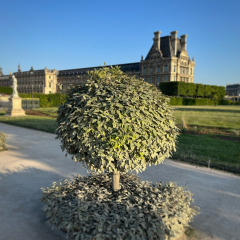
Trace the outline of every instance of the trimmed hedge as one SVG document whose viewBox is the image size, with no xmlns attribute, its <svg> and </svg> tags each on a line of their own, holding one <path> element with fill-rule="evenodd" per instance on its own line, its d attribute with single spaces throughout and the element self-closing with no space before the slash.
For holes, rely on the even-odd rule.
<svg viewBox="0 0 240 240">
<path fill-rule="evenodd" d="M 57 107 L 65 102 L 65 97 L 67 96 L 59 93 L 46 94 L 42 93 L 33 93 L 33 97 L 35 98 L 39 98 L 39 107 Z M 31 94 L 27 94 L 19 93 L 19 96 L 22 98 L 31 98 Z"/>
<path fill-rule="evenodd" d="M 12 87 L 0 87 L 0 93 L 9 94 L 11 95 L 13 92 L 13 91 Z"/>
<path fill-rule="evenodd" d="M 190 191 L 184 189 L 187 187 L 179 187 L 176 183 L 172 182 L 162 184 L 162 182 L 150 185 L 148 181 L 144 182 L 137 176 L 133 174 L 127 173 L 120 175 L 120 189 L 116 194 L 111 190 L 112 181 L 112 177 L 111 173 L 101 173 L 97 174 L 92 172 L 86 176 L 74 176 L 73 180 L 65 179 L 58 183 L 54 182 L 50 188 L 42 188 L 43 193 L 41 200 L 44 205 L 43 209 L 52 224 L 58 229 L 66 233 L 68 238 L 77 240 L 82 239 L 86 240 L 94 239 L 117 240 L 140 239 L 158 240 L 163 239 L 167 240 L 179 238 L 192 220 L 194 216 L 200 213 L 200 208 L 192 204 L 194 200 Z"/>
<path fill-rule="evenodd" d="M 170 105 L 175 106 L 194 105 L 198 106 L 203 105 L 215 105 L 213 99 L 203 98 L 189 98 L 173 97 L 169 97 L 170 99 Z M 231 100 L 224 100 L 222 99 L 217 101 L 217 105 L 240 105 L 240 102 L 235 102 Z"/>
<path fill-rule="evenodd" d="M 171 96 L 193 97 L 200 97 L 211 98 L 212 96 L 212 92 L 217 93 L 219 99 L 223 99 L 225 95 L 225 87 L 221 86 L 209 85 L 198 84 L 192 83 L 187 83 L 180 81 L 176 81 L 172 82 L 161 82 L 159 87 L 161 92 L 166 95 Z"/>
</svg>

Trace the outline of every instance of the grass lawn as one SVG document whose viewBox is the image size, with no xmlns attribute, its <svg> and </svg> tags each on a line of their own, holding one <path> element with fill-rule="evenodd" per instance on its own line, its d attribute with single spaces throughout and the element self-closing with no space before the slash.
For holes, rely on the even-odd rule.
<svg viewBox="0 0 240 240">
<path fill-rule="evenodd" d="M 232 166 L 240 171 L 240 138 L 232 136 L 232 140 L 216 139 L 216 134 L 210 134 L 192 135 L 183 133 L 178 137 L 177 148 L 177 152 L 173 154 L 172 159 L 195 163 L 198 164 L 203 164 L 207 165 L 210 158 L 212 164 L 224 164 L 226 171 L 228 166 Z M 200 126 L 222 128 L 222 131 L 232 131 L 240 129 L 240 106 L 183 106 L 179 107 L 173 112 L 177 123 L 180 124 L 182 120 L 182 116 L 183 114 L 186 121 L 189 126 Z M 4 117 L 5 111 L 0 111 L 0 122 L 2 122 L 10 124 L 47 132 L 54 133 L 56 126 L 56 119 L 51 117 L 57 117 L 57 108 L 40 108 L 34 110 L 49 115 L 49 117 L 37 116 L 33 116 L 29 115 L 24 117 Z"/>
<path fill-rule="evenodd" d="M 54 133 L 56 128 L 56 119 L 49 117 L 32 116 L 30 115 L 19 117 L 8 117 L 3 115 L 5 115 L 5 111 L 0 111 L 0 122 L 18 126 L 24 127 L 28 128 L 42 131 L 52 133 Z"/>
<path fill-rule="evenodd" d="M 176 123 L 181 124 L 183 116 L 185 120 L 187 124 L 187 125 L 191 126 L 212 127 L 218 128 L 222 128 L 226 131 L 232 131 L 235 129 L 240 129 L 240 105 L 234 106 L 228 105 L 230 106 L 174 106 L 175 109 L 173 114 L 176 119 Z"/>
<path fill-rule="evenodd" d="M 56 107 L 52 107 L 54 108 L 46 108 L 32 109 L 42 113 L 46 114 L 52 117 L 57 117 L 57 109 L 59 108 Z"/>
<path fill-rule="evenodd" d="M 178 138 L 177 148 L 177 152 L 174 153 L 172 159 L 177 159 L 185 161 L 189 161 L 193 163 L 198 163 L 208 165 L 208 161 L 210 158 L 211 163 L 220 164 L 229 167 L 238 167 L 240 171 L 240 141 L 233 141 L 225 140 L 214 138 L 214 135 L 210 134 L 197 135 L 193 135 L 181 134 Z"/>
</svg>

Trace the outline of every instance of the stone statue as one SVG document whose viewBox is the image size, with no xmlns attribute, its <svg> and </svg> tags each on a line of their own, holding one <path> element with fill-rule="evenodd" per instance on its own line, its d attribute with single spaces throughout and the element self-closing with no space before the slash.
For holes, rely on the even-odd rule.
<svg viewBox="0 0 240 240">
<path fill-rule="evenodd" d="M 194 57 L 192 57 L 192 61 L 194 61 Z"/>
<path fill-rule="evenodd" d="M 60 83 L 56 84 L 58 85 L 61 90 L 62 90 L 62 85 L 64 85 Z"/>
<path fill-rule="evenodd" d="M 13 75 L 12 74 L 13 83 L 13 87 L 12 85 L 13 89 L 13 93 L 12 96 L 14 97 L 18 97 L 17 86 L 17 80 L 15 76 Z"/>
</svg>

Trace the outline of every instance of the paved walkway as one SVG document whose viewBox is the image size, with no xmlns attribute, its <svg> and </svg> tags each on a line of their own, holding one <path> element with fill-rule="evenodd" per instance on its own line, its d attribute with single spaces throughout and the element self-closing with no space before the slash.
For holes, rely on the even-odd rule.
<svg viewBox="0 0 240 240">
<path fill-rule="evenodd" d="M 0 132 L 4 132 L 7 136 L 7 145 L 8 151 L 0 152 L 0 240 L 50 240 L 59 239 L 45 225 L 46 218 L 42 209 L 43 205 L 40 200 L 42 193 L 41 188 L 49 187 L 53 182 L 79 174 L 86 175 L 88 171 L 79 163 L 75 163 L 68 155 L 65 159 L 65 154 L 60 147 L 60 141 L 55 139 L 55 135 L 48 133 L 0 123 Z M 138 174 L 142 180 L 155 182 L 175 182 L 180 186 L 184 186 L 188 183 L 187 190 L 194 194 L 193 196 L 195 205 L 201 208 L 201 214 L 196 216 L 190 224 L 193 227 L 217 239 L 232 240 L 240 240 L 240 177 L 232 174 L 205 168 L 192 166 L 187 164 L 179 163 L 169 160 L 165 160 L 163 164 L 149 167 L 143 172 Z"/>
</svg>

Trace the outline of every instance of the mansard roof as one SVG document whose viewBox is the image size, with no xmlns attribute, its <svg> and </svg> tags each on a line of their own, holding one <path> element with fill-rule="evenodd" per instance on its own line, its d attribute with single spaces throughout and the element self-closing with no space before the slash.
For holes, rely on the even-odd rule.
<svg viewBox="0 0 240 240">
<path fill-rule="evenodd" d="M 76 75 L 87 74 L 88 71 L 93 71 L 95 69 L 99 70 L 98 69 L 102 68 L 102 66 L 97 66 L 99 67 L 80 68 L 76 69 L 63 70 L 59 70 L 59 72 L 58 76 L 69 75 Z M 119 66 L 121 70 L 121 71 L 125 72 L 129 71 L 138 72 L 140 71 L 140 62 L 134 62 L 136 63 L 119 64 L 113 65 L 109 65 L 105 66 L 107 67 L 114 66 L 112 67 Z"/>
<path fill-rule="evenodd" d="M 171 36 L 166 36 L 164 37 L 160 37 L 160 49 L 163 58 L 168 58 L 175 55 L 174 54 L 173 48 L 171 42 Z M 177 38 L 177 57 L 178 57 L 181 51 L 181 47 L 180 40 L 181 39 Z M 154 47 L 154 45 L 153 43 L 145 59 L 146 60 L 148 60 Z"/>
</svg>

